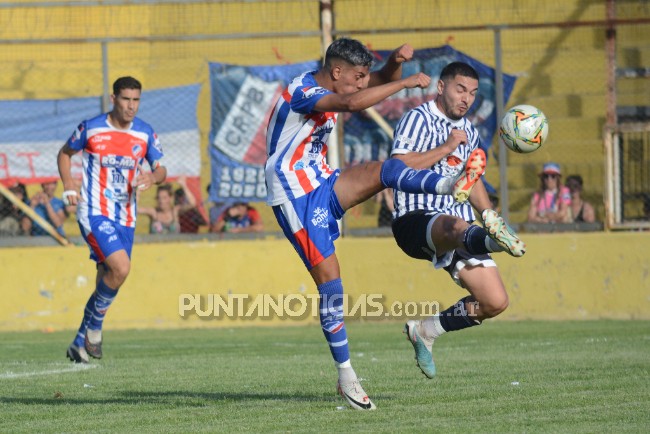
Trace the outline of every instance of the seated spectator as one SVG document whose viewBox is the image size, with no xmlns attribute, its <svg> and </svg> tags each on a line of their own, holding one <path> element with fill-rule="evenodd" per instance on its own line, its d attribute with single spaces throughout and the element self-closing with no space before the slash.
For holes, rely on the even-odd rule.
<svg viewBox="0 0 650 434">
<path fill-rule="evenodd" d="M 224 210 L 210 229 L 210 232 L 242 233 L 246 232 L 258 232 L 263 231 L 263 223 L 257 210 L 251 206 L 246 202 L 236 202 Z"/>
<path fill-rule="evenodd" d="M 157 187 L 156 200 L 156 206 L 152 208 L 150 207 L 138 207 L 138 214 L 146 215 L 150 218 L 149 232 L 152 234 L 159 234 L 180 233 L 180 226 L 178 222 L 178 215 L 179 207 L 175 206 L 172 201 L 172 188 L 171 184 L 162 184 Z"/>
<path fill-rule="evenodd" d="M 63 224 L 66 218 L 65 206 L 62 199 L 55 197 L 54 193 L 57 187 L 58 181 L 54 180 L 40 184 L 43 190 L 33 195 L 30 201 L 30 205 L 36 213 L 53 226 L 60 235 L 65 236 L 63 228 Z M 31 229 L 31 235 L 36 236 L 43 236 L 48 234 L 38 223 L 33 222 Z"/>
<path fill-rule="evenodd" d="M 20 208 L 3 196 L 0 196 L 0 236 L 11 236 L 28 235 L 31 233 L 32 221 Z M 13 179 L 7 186 L 10 191 L 15 195 L 17 199 L 29 206 L 25 185 Z"/>
<path fill-rule="evenodd" d="M 198 233 L 200 226 L 207 224 L 197 205 L 196 199 L 187 185 L 185 177 L 179 177 L 178 182 L 182 187 L 174 191 L 174 201 L 175 207 L 178 207 L 178 218 L 181 233 Z"/>
<path fill-rule="evenodd" d="M 580 222 L 593 223 L 596 219 L 594 207 L 588 202 L 582 199 L 581 195 L 583 188 L 583 178 L 579 175 L 571 175 L 566 178 L 565 185 L 569 189 L 571 196 L 571 203 L 569 209 L 569 215 L 570 221 L 578 223 Z"/>
<path fill-rule="evenodd" d="M 556 163 L 549 162 L 544 164 L 542 172 L 539 174 L 540 180 L 540 189 L 533 194 L 528 213 L 528 222 L 535 223 L 563 223 L 568 221 L 569 211 L 571 200 L 569 189 L 561 184 L 561 173 L 560 166 Z"/>
</svg>

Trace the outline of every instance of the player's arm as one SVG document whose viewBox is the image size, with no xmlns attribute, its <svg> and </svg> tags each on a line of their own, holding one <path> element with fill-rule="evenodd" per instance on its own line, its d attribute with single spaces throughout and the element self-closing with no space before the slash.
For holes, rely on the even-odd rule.
<svg viewBox="0 0 650 434">
<path fill-rule="evenodd" d="M 58 169 L 63 185 L 64 190 L 63 195 L 63 200 L 66 205 L 77 205 L 79 199 L 77 193 L 77 188 L 71 172 L 72 163 L 71 162 L 72 156 L 78 152 L 78 150 L 72 149 L 66 142 L 59 151 L 57 157 L 57 163 Z"/>
<path fill-rule="evenodd" d="M 427 88 L 431 82 L 431 78 L 427 75 L 423 73 L 418 73 L 403 79 L 372 87 L 348 94 L 343 94 L 329 93 L 321 97 L 314 106 L 314 110 L 322 112 L 357 112 L 368 108 L 382 101 L 388 97 L 404 89 L 417 88 Z"/>
<path fill-rule="evenodd" d="M 445 142 L 441 145 L 422 152 L 421 150 L 429 148 L 429 144 L 435 141 L 435 135 L 431 130 L 427 123 L 426 119 L 418 111 L 411 111 L 404 116 L 400 121 L 396 129 L 393 147 L 392 156 L 401 160 L 408 166 L 417 169 L 423 169 L 430 168 L 448 155 L 455 151 L 460 144 L 469 142 L 465 131 L 460 129 L 452 129 Z"/>
<path fill-rule="evenodd" d="M 403 63 L 411 60 L 413 56 L 413 48 L 408 44 L 404 44 L 393 51 L 384 66 L 378 71 L 373 72 L 370 74 L 369 87 L 372 87 L 398 80 L 402 77 L 402 65 Z"/>
</svg>

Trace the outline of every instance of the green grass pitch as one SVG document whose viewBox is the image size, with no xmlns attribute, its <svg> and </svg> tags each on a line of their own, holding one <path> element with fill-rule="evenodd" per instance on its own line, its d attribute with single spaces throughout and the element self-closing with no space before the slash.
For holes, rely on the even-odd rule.
<svg viewBox="0 0 650 434">
<path fill-rule="evenodd" d="M 401 332 L 402 322 L 347 322 L 353 365 L 378 409 L 374 413 L 351 410 L 335 393 L 336 374 L 324 339 L 318 326 L 150 331 L 111 331 L 109 317 L 105 330 L 104 359 L 80 368 L 63 359 L 73 333 L 0 333 L 0 432 L 390 432 L 546 432 L 550 433 L 647 432 L 650 421 L 650 321 L 511 322 L 494 320 L 476 328 L 444 335 L 433 346 L 439 375 L 428 381 L 415 365 L 412 348 Z"/>
</svg>

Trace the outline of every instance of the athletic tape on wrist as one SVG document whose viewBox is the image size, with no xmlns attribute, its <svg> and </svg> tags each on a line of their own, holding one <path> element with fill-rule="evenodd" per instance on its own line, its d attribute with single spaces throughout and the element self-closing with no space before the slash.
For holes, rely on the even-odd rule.
<svg viewBox="0 0 650 434">
<path fill-rule="evenodd" d="M 74 190 L 67 190 L 62 193 L 62 199 L 64 203 L 66 206 L 70 205 L 70 202 L 69 197 L 72 196 L 77 196 L 77 192 Z"/>
</svg>

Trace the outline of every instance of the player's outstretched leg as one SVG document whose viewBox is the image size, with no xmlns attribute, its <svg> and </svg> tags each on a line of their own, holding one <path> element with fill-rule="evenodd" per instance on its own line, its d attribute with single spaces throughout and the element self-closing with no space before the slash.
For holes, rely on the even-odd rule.
<svg viewBox="0 0 650 434">
<path fill-rule="evenodd" d="M 495 211 L 491 209 L 487 209 L 482 212 L 483 227 L 487 230 L 489 236 L 501 247 L 512 256 L 516 257 L 520 257 L 524 255 L 526 251 L 526 245 L 516 234 L 499 214 Z"/>
<path fill-rule="evenodd" d="M 483 150 L 477 147 L 470 155 L 466 164 L 465 171 L 455 183 L 453 189 L 453 195 L 456 201 L 460 202 L 464 202 L 468 200 L 473 187 L 485 171 L 486 163 L 486 156 Z"/>
<path fill-rule="evenodd" d="M 419 170 L 409 167 L 402 161 L 396 158 L 391 158 L 384 161 L 381 166 L 380 179 L 383 186 L 391 188 L 407 193 L 450 194 L 456 179 L 445 177 L 430 170 L 423 169 Z"/>
<path fill-rule="evenodd" d="M 433 378 L 436 373 L 436 369 L 432 354 L 432 347 L 435 339 L 431 338 L 425 338 L 418 330 L 421 326 L 421 321 L 409 320 L 405 325 L 404 332 L 414 348 L 416 363 L 423 373 L 423 374 L 429 378 Z"/>
</svg>

